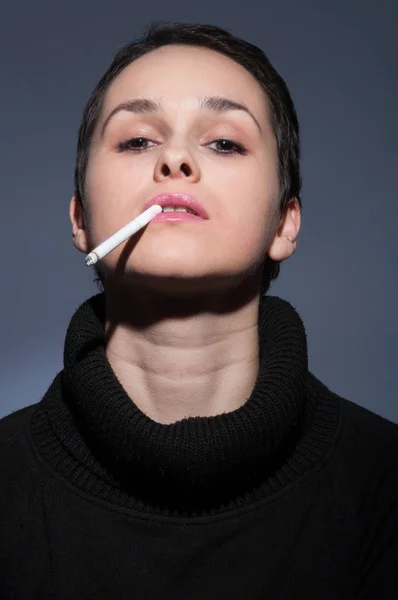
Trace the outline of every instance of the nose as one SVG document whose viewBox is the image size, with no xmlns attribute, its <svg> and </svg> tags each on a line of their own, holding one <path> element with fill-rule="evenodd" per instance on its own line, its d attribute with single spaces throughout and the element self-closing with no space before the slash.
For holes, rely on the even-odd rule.
<svg viewBox="0 0 398 600">
<path fill-rule="evenodd" d="M 155 181 L 161 181 L 167 179 L 183 179 L 184 181 L 197 182 L 200 178 L 200 170 L 193 157 L 187 150 L 168 147 L 164 150 L 155 167 L 154 176 Z"/>
</svg>

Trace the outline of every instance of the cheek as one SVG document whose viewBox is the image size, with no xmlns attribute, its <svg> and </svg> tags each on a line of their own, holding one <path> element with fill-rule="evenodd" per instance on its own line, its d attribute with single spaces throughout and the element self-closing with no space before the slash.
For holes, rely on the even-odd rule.
<svg viewBox="0 0 398 600">
<path fill-rule="evenodd" d="M 239 222 L 243 227 L 246 223 L 255 230 L 264 227 L 264 223 L 273 215 L 279 194 L 279 185 L 276 167 L 273 162 L 255 160 L 249 164 L 231 169 L 229 176 L 223 179 L 223 188 L 220 192 L 225 200 L 223 205 L 231 208 L 231 216 L 234 221 Z"/>
<path fill-rule="evenodd" d="M 95 195 L 97 202 L 105 203 L 116 195 L 120 196 L 121 191 L 123 196 L 132 192 L 132 182 L 137 183 L 142 179 L 142 172 L 140 178 L 140 170 L 134 163 L 134 161 L 128 161 L 128 157 L 121 157 L 118 155 L 111 156 L 103 154 L 99 154 L 91 159 L 87 171 L 87 191 L 88 195 Z M 128 198 L 121 198 L 122 201 Z"/>
<path fill-rule="evenodd" d="M 250 169 L 237 171 L 228 181 L 224 205 L 231 208 L 226 220 L 226 230 L 235 238 L 236 250 L 243 254 L 254 256 L 260 255 L 267 250 L 274 237 L 278 224 L 279 186 L 277 172 L 273 164 L 266 165 L 257 163 Z"/>
<path fill-rule="evenodd" d="M 227 236 L 230 241 L 228 245 L 232 245 L 233 249 L 237 256 L 240 255 L 244 262 L 246 260 L 262 261 L 274 237 L 277 227 L 276 210 L 277 202 L 277 198 L 270 198 L 268 205 L 259 204 L 256 211 L 246 211 L 241 218 L 235 218 L 229 229 L 230 235 Z"/>
<path fill-rule="evenodd" d="M 145 203 L 143 191 L 145 179 L 140 172 L 135 173 L 132 164 L 127 169 L 122 161 L 111 161 L 97 157 L 91 161 L 87 170 L 86 183 L 86 199 L 90 216 L 90 235 L 94 244 L 108 237 L 131 220 L 138 214 L 137 205 Z"/>
</svg>

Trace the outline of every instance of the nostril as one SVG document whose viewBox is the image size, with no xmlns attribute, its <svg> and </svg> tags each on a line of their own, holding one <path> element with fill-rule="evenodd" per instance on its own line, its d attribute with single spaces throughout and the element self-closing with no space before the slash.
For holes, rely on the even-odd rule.
<svg viewBox="0 0 398 600">
<path fill-rule="evenodd" d="M 191 174 L 191 170 L 189 166 L 184 163 L 183 163 L 180 168 L 183 173 L 187 176 L 189 176 Z"/>
</svg>

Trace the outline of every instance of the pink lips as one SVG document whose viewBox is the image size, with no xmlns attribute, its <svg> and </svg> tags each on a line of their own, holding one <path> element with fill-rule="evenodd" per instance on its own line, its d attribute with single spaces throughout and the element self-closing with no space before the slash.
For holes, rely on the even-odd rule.
<svg viewBox="0 0 398 600">
<path fill-rule="evenodd" d="M 144 210 L 155 204 L 162 206 L 166 206 L 178 208 L 179 207 L 188 209 L 194 212 L 194 214 L 183 212 L 162 212 L 153 219 L 152 222 L 163 221 L 199 221 L 209 218 L 208 214 L 204 207 L 194 198 L 188 194 L 174 193 L 169 194 L 159 194 L 146 203 L 143 209 Z"/>
</svg>

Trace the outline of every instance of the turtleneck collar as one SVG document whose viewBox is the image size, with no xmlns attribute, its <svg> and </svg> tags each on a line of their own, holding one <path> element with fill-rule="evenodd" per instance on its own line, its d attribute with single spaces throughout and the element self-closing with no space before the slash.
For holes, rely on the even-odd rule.
<svg viewBox="0 0 398 600">
<path fill-rule="evenodd" d="M 265 296 L 260 303 L 259 322 L 259 373 L 253 389 L 244 405 L 232 412 L 210 417 L 189 417 L 171 424 L 160 424 L 147 417 L 127 394 L 115 375 L 106 357 L 104 336 L 105 318 L 104 293 L 87 300 L 76 312 L 67 331 L 64 353 L 64 367 L 41 403 L 32 431 L 43 450 L 47 453 L 59 443 L 65 456 L 62 463 L 64 474 L 73 475 L 77 484 L 90 481 L 100 495 L 126 505 L 176 514 L 202 514 L 218 510 L 260 489 L 282 468 L 285 480 L 293 479 L 309 460 L 309 454 L 315 460 L 319 452 L 304 447 L 305 461 L 297 457 L 298 447 L 310 430 L 316 407 L 313 396 L 307 392 L 308 368 L 306 335 L 301 318 L 289 303 L 276 297 Z M 334 424 L 328 420 L 330 434 Z M 297 464 L 284 464 L 295 459 Z"/>
</svg>

